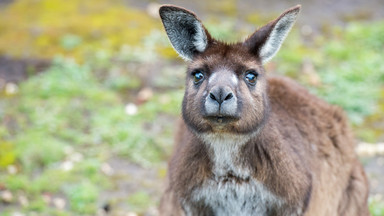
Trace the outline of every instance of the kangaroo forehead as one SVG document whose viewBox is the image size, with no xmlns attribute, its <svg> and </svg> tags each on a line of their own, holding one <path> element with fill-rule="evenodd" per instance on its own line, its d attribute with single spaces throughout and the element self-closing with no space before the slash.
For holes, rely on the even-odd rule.
<svg viewBox="0 0 384 216">
<path fill-rule="evenodd" d="M 226 45 L 220 46 L 216 45 L 216 46 L 208 48 L 205 52 L 200 54 L 191 62 L 190 67 L 197 68 L 195 67 L 200 67 L 204 66 L 211 67 L 212 69 L 218 66 L 230 68 L 241 66 L 249 67 L 253 67 L 261 65 L 255 56 L 250 54 L 246 49 L 241 46 L 237 45 Z"/>
</svg>

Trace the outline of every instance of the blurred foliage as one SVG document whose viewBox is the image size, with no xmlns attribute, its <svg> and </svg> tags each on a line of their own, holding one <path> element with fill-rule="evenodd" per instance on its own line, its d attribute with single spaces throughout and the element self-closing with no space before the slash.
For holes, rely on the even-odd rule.
<svg viewBox="0 0 384 216">
<path fill-rule="evenodd" d="M 70 208 L 76 212 L 85 214 L 84 213 L 92 214 L 97 211 L 97 206 L 94 204 L 96 203 L 98 198 L 99 190 L 98 186 L 90 183 L 85 180 L 79 184 L 71 185 L 66 189 L 66 194 L 69 200 L 70 206 L 71 204 Z"/>
<path fill-rule="evenodd" d="M 154 202 L 151 201 L 151 197 L 146 193 L 142 192 L 138 192 L 129 196 L 127 200 L 128 206 L 129 204 L 131 208 L 136 211 L 142 211 L 150 207 L 150 204 Z"/>
<path fill-rule="evenodd" d="M 209 11 L 209 12 L 213 12 L 226 15 L 229 16 L 234 16 L 239 13 L 238 12 L 237 5 L 237 1 L 235 0 L 224 0 L 226 1 L 220 0 L 212 0 L 208 1 L 205 1 L 205 9 Z"/>
<path fill-rule="evenodd" d="M 14 144 L 17 158 L 25 168 L 31 169 L 61 160 L 64 155 L 64 149 L 69 145 L 83 145 L 87 147 L 98 147 L 105 143 L 110 145 L 112 151 L 120 152 L 121 148 L 118 144 L 123 143 L 134 161 L 146 163 L 147 160 L 157 160 L 161 158 L 151 151 L 156 143 L 150 134 L 143 137 L 144 129 L 137 125 L 153 121 L 156 113 L 161 111 L 173 113 L 178 112 L 178 107 L 172 97 L 173 92 L 168 98 L 165 105 L 157 95 L 149 102 L 142 105 L 137 115 L 130 117 L 125 117 L 124 106 L 115 93 L 97 82 L 95 77 L 90 72 L 90 67 L 86 65 L 80 66 L 75 63 L 58 59 L 50 69 L 44 73 L 34 77 L 21 85 L 20 89 L 21 95 L 10 102 L 17 105 L 6 110 L 7 118 L 13 119 L 18 126 L 17 130 L 9 130 L 10 136 L 4 138 Z M 141 156 L 148 153 L 148 157 L 134 157 L 139 151 Z M 43 153 L 40 148 L 45 149 Z M 81 150 L 81 146 L 77 146 Z"/>
<path fill-rule="evenodd" d="M 331 35 L 316 38 L 314 44 L 310 45 L 301 42 L 296 31 L 290 38 L 295 38 L 284 45 L 277 57 L 274 61 L 279 62 L 276 69 L 281 73 L 293 77 L 309 87 L 313 92 L 333 104 L 337 104 L 346 110 L 350 119 L 355 126 L 360 127 L 364 126 L 364 120 L 368 117 L 384 111 L 379 109 L 379 100 L 382 96 L 384 79 L 384 66 L 382 62 L 384 55 L 382 51 L 384 47 L 384 22 L 379 22 L 368 24 L 360 24 L 354 23 L 350 24 L 343 29 L 337 28 L 333 30 Z M 309 75 L 303 68 L 303 60 L 308 62 L 313 65 L 314 69 Z M 369 136 L 364 132 L 360 134 L 360 138 L 373 142 L 375 141 L 375 137 Z M 317 78 L 318 75 L 318 82 L 313 82 L 313 77 Z M 297 69 L 302 67 L 301 71 Z"/>
<path fill-rule="evenodd" d="M 370 211 L 373 216 L 380 216 L 384 215 L 384 201 L 382 195 L 375 195 L 377 196 L 370 197 L 369 202 L 369 207 Z"/>
<path fill-rule="evenodd" d="M 223 20 L 211 19 L 206 23 L 204 23 L 205 27 L 207 28 L 210 33 L 215 39 L 227 42 L 236 42 L 238 41 L 241 34 L 242 33 L 246 34 L 245 33 L 241 31 L 236 29 L 236 24 L 233 20 L 227 19 L 229 20 Z"/>
<path fill-rule="evenodd" d="M 2 149 L 2 151 L 0 153 L 0 167 L 5 167 L 14 163 L 15 161 L 15 152 L 13 144 L 12 144 L 8 142 L 0 142 L 0 149 Z"/>
<path fill-rule="evenodd" d="M 82 61 L 86 55 L 87 56 L 98 50 L 102 49 L 110 51 L 118 51 L 124 43 L 129 46 L 141 46 L 142 42 L 142 38 L 150 34 L 153 29 L 161 29 L 160 22 L 141 11 L 125 7 L 124 2 L 120 0 L 71 0 L 63 2 L 59 0 L 17 0 L 6 8 L 1 9 L 0 16 L 0 53 L 18 57 L 29 57 L 50 58 L 55 55 L 60 54 Z M 162 48 L 160 43 L 157 48 L 165 52 L 172 49 L 168 46 Z"/>
<path fill-rule="evenodd" d="M 9 118 L 17 128 L 11 128 L 5 121 L 1 121 L 0 129 L 6 131 L 0 140 L 0 144 L 4 147 L 0 154 L 7 156 L 1 158 L 2 167 L 12 164 L 16 165 L 19 170 L 17 174 L 10 175 L 0 172 L 0 182 L 4 183 L 5 187 L 15 192 L 26 193 L 29 199 L 36 201 L 35 205 L 29 205 L 27 209 L 33 208 L 34 211 L 48 211 L 49 207 L 39 201 L 42 192 L 64 193 L 69 201 L 71 210 L 80 213 L 94 213 L 98 204 L 94 201 L 98 198 L 100 184 L 108 186 L 105 175 L 100 172 L 101 163 L 113 155 L 127 158 L 131 161 L 147 166 L 164 160 L 165 147 L 169 146 L 172 142 L 171 133 L 173 126 L 171 122 L 163 124 L 163 128 L 153 131 L 148 125 L 159 120 L 159 114 L 168 115 L 178 115 L 180 108 L 181 90 L 155 94 L 151 100 L 140 106 L 136 114 L 130 116 L 125 113 L 124 106 L 114 85 L 110 84 L 111 77 L 99 81 L 91 71 L 98 71 L 87 64 L 79 65 L 72 61 L 60 59 L 54 59 L 53 66 L 44 73 L 35 76 L 20 85 L 20 94 L 16 97 L 6 99 L 9 106 L 6 106 L 3 114 L 0 119 Z M 81 154 L 83 159 L 77 162 L 70 159 L 75 154 Z M 64 168 L 69 163 L 72 167 Z M 166 137 L 157 137 L 161 134 Z"/>
</svg>

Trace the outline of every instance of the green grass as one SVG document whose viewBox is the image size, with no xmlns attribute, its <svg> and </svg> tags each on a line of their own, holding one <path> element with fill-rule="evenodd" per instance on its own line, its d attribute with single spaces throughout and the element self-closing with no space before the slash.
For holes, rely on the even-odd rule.
<svg viewBox="0 0 384 216">
<path fill-rule="evenodd" d="M 370 197 L 369 204 L 369 208 L 372 215 L 373 216 L 380 216 L 384 215 L 384 202 L 383 197 L 382 195 L 378 195 L 380 196 Z"/>
<path fill-rule="evenodd" d="M 6 188 L 17 194 L 25 193 L 30 202 L 25 211 L 47 212 L 50 207 L 41 200 L 41 193 L 51 193 L 64 195 L 68 200 L 69 207 L 67 211 L 79 214 L 93 214 L 98 207 L 97 202 L 101 190 L 109 188 L 111 184 L 100 169 L 102 163 L 112 156 L 119 156 L 144 166 L 150 166 L 164 160 L 167 152 L 164 148 L 170 146 L 172 142 L 172 122 L 164 122 L 160 130 L 153 131 L 147 126 L 157 121 L 161 115 L 177 115 L 180 110 L 180 101 L 183 91 L 177 90 L 161 93 L 155 93 L 152 99 L 138 107 L 138 112 L 134 115 L 127 115 L 124 110 L 125 105 L 121 99 L 119 90 L 108 81 L 96 79 L 95 75 L 87 64 L 79 65 L 70 60 L 56 59 L 52 67 L 42 74 L 36 76 L 21 84 L 18 96 L 10 98 L 5 98 L 7 105 L 0 119 L 12 119 L 14 127 L 3 121 L 0 127 L 3 132 L 0 138 L 1 145 L 5 147 L 1 154 L 5 156 L 2 163 L 0 175 L 0 180 Z M 8 175 L 5 168 L 9 165 L 15 165 L 19 170 L 17 174 Z M 73 168 L 62 168 L 65 163 L 71 163 Z M 80 160 L 71 159 L 75 154 L 81 155 Z"/>
<path fill-rule="evenodd" d="M 127 202 L 131 209 L 139 212 L 144 210 L 150 207 L 150 204 L 154 202 L 152 200 L 151 202 L 151 197 L 146 193 L 142 192 L 138 192 L 131 195 L 127 198 Z"/>
</svg>

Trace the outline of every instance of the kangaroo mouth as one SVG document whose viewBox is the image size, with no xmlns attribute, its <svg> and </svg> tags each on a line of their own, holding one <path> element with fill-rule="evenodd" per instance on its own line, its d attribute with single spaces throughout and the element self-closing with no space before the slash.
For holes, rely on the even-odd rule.
<svg viewBox="0 0 384 216">
<path fill-rule="evenodd" d="M 204 118 L 212 123 L 217 124 L 226 124 L 238 121 L 239 119 L 238 117 L 234 116 L 215 115 L 213 116 L 208 116 L 204 117 Z"/>
</svg>

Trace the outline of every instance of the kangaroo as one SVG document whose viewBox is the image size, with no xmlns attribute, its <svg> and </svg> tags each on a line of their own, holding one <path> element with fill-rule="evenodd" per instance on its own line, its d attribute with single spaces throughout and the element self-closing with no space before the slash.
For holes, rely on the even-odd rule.
<svg viewBox="0 0 384 216">
<path fill-rule="evenodd" d="M 316 216 L 364 216 L 369 215 L 367 200 L 369 190 L 367 178 L 354 150 L 355 142 L 344 113 L 341 108 L 331 105 L 311 94 L 307 90 L 288 78 L 280 77 L 269 77 L 263 67 L 277 52 L 293 25 L 301 9 L 300 5 L 290 8 L 274 20 L 257 30 L 243 42 L 230 44 L 214 39 L 193 12 L 176 6 L 164 5 L 159 11 L 165 30 L 172 45 L 179 55 L 188 62 L 185 93 L 182 104 L 182 116 L 175 139 L 176 143 L 174 153 L 169 163 L 168 183 L 160 205 L 160 214 L 166 216 L 192 215 L 205 216 L 246 216 L 250 215 L 265 216 L 293 216 L 297 215 Z"/>
</svg>

